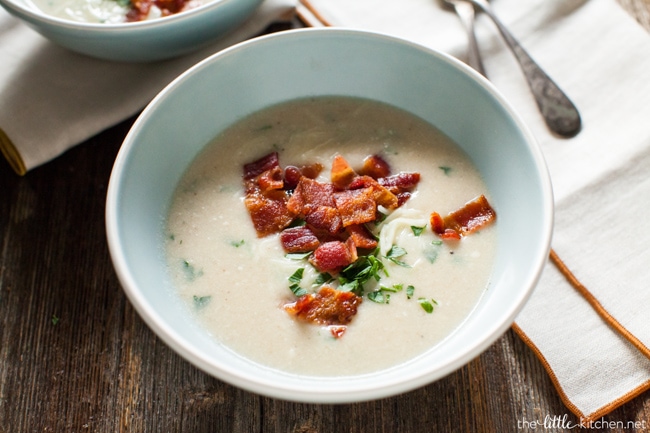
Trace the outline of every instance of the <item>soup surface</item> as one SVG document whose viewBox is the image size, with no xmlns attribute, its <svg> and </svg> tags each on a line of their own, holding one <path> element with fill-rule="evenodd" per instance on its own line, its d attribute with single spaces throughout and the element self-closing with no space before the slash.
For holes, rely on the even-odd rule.
<svg viewBox="0 0 650 433">
<path fill-rule="evenodd" d="M 235 352 L 260 364 L 292 373 L 321 376 L 355 375 L 390 368 L 432 349 L 464 321 L 488 286 L 496 245 L 496 230 L 493 223 L 457 240 L 444 240 L 431 229 L 430 216 L 433 211 L 446 216 L 481 194 L 489 196 L 484 183 L 468 157 L 440 131 L 413 115 L 373 101 L 333 97 L 297 100 L 260 111 L 235 124 L 214 140 L 193 162 L 179 184 L 172 201 L 166 227 L 167 257 L 171 275 L 190 311 L 217 340 Z M 259 237 L 244 203 L 243 165 L 277 151 L 281 165 L 305 166 L 316 162 L 325 167 L 316 180 L 329 183 L 332 160 L 339 154 L 355 169 L 368 155 L 378 155 L 389 164 L 393 172 L 419 172 L 420 181 L 408 200 L 395 210 L 379 209 L 386 218 L 366 225 L 379 239 L 377 256 L 384 269 L 364 285 L 364 293 L 356 314 L 337 338 L 327 326 L 305 322 L 288 313 L 285 307 L 298 299 L 291 287 L 292 281 L 308 292 L 317 291 L 319 273 L 306 258 L 287 255 L 277 233 Z M 390 258 L 394 246 L 401 252 Z"/>
<path fill-rule="evenodd" d="M 115 24 L 130 21 L 139 21 L 163 17 L 205 4 L 212 0 L 182 0 L 175 2 L 167 0 L 138 0 L 133 2 L 129 0 L 27 0 L 32 2 L 34 6 L 49 15 L 78 22 Z"/>
</svg>

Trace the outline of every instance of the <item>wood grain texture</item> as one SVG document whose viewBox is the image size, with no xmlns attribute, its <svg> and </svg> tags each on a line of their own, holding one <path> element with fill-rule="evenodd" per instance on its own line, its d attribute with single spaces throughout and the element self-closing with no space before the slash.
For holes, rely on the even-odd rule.
<svg viewBox="0 0 650 433">
<path fill-rule="evenodd" d="M 106 245 L 104 225 L 104 205 L 110 170 L 120 145 L 134 119 L 129 119 L 87 141 L 24 177 L 17 177 L 3 159 L 0 165 L 0 433 L 45 432 L 192 432 L 388 433 L 399 432 L 513 432 L 518 431 L 575 432 L 584 430 L 556 427 L 531 429 L 525 422 L 543 421 L 546 416 L 567 416 L 568 422 L 577 422 L 560 401 L 544 369 L 528 348 L 510 331 L 469 364 L 433 384 L 400 396 L 364 403 L 340 405 L 319 405 L 294 403 L 258 396 L 231 386 L 206 375 L 179 357 L 150 331 L 127 300 L 115 276 Z M 638 421 L 650 428 L 650 393 L 645 393 L 604 418 L 608 421 Z M 650 2 L 642 0 L 618 0 L 648 31 Z M 615 428 L 601 431 L 626 432 L 643 430 Z"/>
</svg>

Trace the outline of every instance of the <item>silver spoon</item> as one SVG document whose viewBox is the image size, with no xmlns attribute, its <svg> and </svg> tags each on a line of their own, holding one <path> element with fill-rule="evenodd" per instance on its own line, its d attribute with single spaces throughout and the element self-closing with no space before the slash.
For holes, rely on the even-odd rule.
<svg viewBox="0 0 650 433">
<path fill-rule="evenodd" d="M 485 70 L 483 64 L 478 47 L 476 36 L 474 29 L 475 23 L 475 13 L 474 6 L 465 0 L 440 0 L 444 7 L 454 10 L 465 28 L 468 38 L 468 64 L 484 76 L 486 76 Z"/>
<path fill-rule="evenodd" d="M 494 23 L 507 44 L 517 59 L 525 76 L 529 86 L 534 96 L 539 109 L 549 129 L 563 137 L 573 137 L 581 130 L 581 119 L 578 110 L 568 97 L 536 63 L 494 14 L 487 0 L 458 0 L 472 3 L 489 16 Z"/>
</svg>

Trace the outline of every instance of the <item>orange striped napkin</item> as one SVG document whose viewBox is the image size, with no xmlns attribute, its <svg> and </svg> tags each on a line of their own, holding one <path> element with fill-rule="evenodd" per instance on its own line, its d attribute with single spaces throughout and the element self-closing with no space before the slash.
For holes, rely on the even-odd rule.
<svg viewBox="0 0 650 433">
<path fill-rule="evenodd" d="M 567 93 L 580 109 L 584 124 L 582 132 L 573 139 L 556 138 L 546 129 L 517 64 L 501 40 L 494 25 L 480 14 L 477 24 L 479 41 L 488 77 L 522 116 L 538 140 L 548 162 L 556 199 L 556 221 L 551 259 L 534 294 L 516 320 L 513 328 L 540 358 L 567 407 L 585 423 L 595 420 L 650 388 L 650 321 L 646 312 L 650 301 L 650 226 L 645 219 L 650 212 L 650 55 L 650 36 L 613 1 L 600 0 L 573 2 L 562 0 L 493 0 L 493 8 L 529 52 Z M 325 24 L 374 30 L 406 38 L 465 59 L 467 40 L 458 18 L 431 0 L 301 0 L 311 17 Z"/>
</svg>

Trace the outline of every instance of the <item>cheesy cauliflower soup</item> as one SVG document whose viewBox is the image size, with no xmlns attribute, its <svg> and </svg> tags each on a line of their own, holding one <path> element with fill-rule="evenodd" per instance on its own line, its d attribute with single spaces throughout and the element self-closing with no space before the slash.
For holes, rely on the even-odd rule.
<svg viewBox="0 0 650 433">
<path fill-rule="evenodd" d="M 340 376 L 370 373 L 402 363 L 434 348 L 466 319 L 488 286 L 496 247 L 495 212 L 489 204 L 489 191 L 468 157 L 439 130 L 409 113 L 373 101 L 339 97 L 320 97 L 292 101 L 262 110 L 234 124 L 205 148 L 184 174 L 173 197 L 165 229 L 168 266 L 175 285 L 196 319 L 222 344 L 251 361 L 291 373 L 320 376 Z"/>
</svg>

